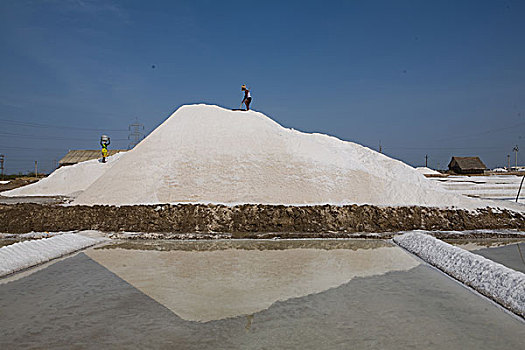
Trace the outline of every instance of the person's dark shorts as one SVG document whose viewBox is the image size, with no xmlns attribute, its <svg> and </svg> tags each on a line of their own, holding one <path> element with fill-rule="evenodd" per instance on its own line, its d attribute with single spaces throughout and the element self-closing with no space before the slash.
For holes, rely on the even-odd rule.
<svg viewBox="0 0 525 350">
<path fill-rule="evenodd" d="M 252 100 L 251 96 L 250 98 L 249 96 L 246 100 L 247 104 L 250 104 Z"/>
</svg>

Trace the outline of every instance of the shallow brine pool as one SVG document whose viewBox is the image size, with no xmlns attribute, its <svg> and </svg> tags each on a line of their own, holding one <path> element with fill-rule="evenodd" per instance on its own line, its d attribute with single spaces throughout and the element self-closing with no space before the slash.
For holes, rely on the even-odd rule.
<svg viewBox="0 0 525 350">
<path fill-rule="evenodd" d="M 452 348 L 516 349 L 521 347 L 524 322 L 387 241 L 379 240 L 286 240 L 270 241 L 124 241 L 93 248 L 51 264 L 35 272 L 0 283 L 0 344 L 2 348 L 19 347 L 31 348 L 80 347 L 219 349 L 347 349 L 382 348 L 397 349 L 416 348 L 435 349 Z"/>
</svg>

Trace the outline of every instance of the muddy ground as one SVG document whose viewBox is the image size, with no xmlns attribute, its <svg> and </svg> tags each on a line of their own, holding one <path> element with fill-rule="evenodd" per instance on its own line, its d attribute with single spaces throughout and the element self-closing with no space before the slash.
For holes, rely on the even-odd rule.
<svg viewBox="0 0 525 350">
<path fill-rule="evenodd" d="M 311 206 L 255 205 L 240 205 L 236 206 L 188 204 L 174 205 L 102 206 L 71 206 L 25 203 L 19 204 L 0 204 L 0 232 L 9 233 L 25 233 L 33 231 L 41 231 L 99 230 L 106 232 L 137 232 L 150 233 L 149 238 L 208 238 L 212 237 L 237 238 L 266 238 L 278 236 L 283 238 L 314 237 L 326 238 L 333 237 L 358 237 L 360 233 L 385 233 L 378 236 L 388 237 L 390 232 L 419 229 L 428 230 L 516 229 L 525 231 L 525 215 L 507 210 L 481 209 L 474 212 L 421 207 L 380 207 L 365 205 L 333 206 L 329 205 Z M 503 232 L 502 237 L 509 236 Z"/>
</svg>

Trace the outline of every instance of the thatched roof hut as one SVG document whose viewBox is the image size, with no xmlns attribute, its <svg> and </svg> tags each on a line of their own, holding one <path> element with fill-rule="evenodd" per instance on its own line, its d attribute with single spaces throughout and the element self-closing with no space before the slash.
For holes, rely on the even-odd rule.
<svg viewBox="0 0 525 350">
<path fill-rule="evenodd" d="M 484 163 L 480 159 L 479 157 L 452 157 L 452 158 L 448 166 L 450 171 L 459 174 L 483 174 L 486 169 L 487 169 Z"/>
</svg>

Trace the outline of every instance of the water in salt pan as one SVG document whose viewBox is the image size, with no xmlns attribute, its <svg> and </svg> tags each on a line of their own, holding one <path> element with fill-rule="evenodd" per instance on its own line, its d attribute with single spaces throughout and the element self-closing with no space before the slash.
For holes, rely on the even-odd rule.
<svg viewBox="0 0 525 350">
<path fill-rule="evenodd" d="M 87 251 L 87 255 L 185 320 L 204 322 L 252 314 L 268 308 L 278 301 L 317 293 L 340 286 L 357 277 L 381 275 L 391 271 L 403 271 L 418 266 L 419 262 L 385 241 L 375 240 L 307 241 L 261 241 L 175 242 L 160 241 L 150 242 L 125 242 Z"/>
</svg>

